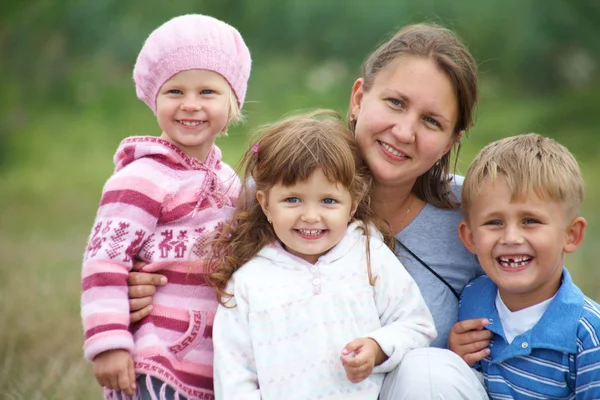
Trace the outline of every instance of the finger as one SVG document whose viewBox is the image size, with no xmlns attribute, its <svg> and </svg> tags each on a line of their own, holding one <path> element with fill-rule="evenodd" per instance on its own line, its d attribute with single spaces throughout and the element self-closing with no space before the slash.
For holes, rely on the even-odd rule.
<svg viewBox="0 0 600 400">
<path fill-rule="evenodd" d="M 452 328 L 452 331 L 459 334 L 474 330 L 481 330 L 490 323 L 486 318 L 481 318 L 479 319 L 472 319 L 460 321 L 455 324 Z"/>
<path fill-rule="evenodd" d="M 130 323 L 134 323 L 138 322 L 150 314 L 152 310 L 152 305 L 150 305 L 140 310 L 130 313 Z"/>
<path fill-rule="evenodd" d="M 356 339 L 346 344 L 344 348 L 342 350 L 342 355 L 347 355 L 353 352 L 357 352 L 363 345 L 363 340 L 361 339 Z"/>
<path fill-rule="evenodd" d="M 482 330 L 480 331 L 472 331 L 457 335 L 454 339 L 456 343 L 462 346 L 482 341 L 489 340 L 492 338 L 492 332 L 488 330 Z"/>
<path fill-rule="evenodd" d="M 116 390 L 120 390 L 118 379 L 119 374 L 111 374 L 108 378 L 107 386 L 106 387 L 110 389 Z"/>
<path fill-rule="evenodd" d="M 144 272 L 139 272 L 131 271 L 128 276 L 128 285 L 146 285 L 161 286 L 167 283 L 167 279 L 165 276 L 157 274 Z"/>
<path fill-rule="evenodd" d="M 106 385 L 106 381 L 103 376 L 97 375 L 96 374 L 96 379 L 98 383 L 101 387 L 105 387 Z"/>
<path fill-rule="evenodd" d="M 371 372 L 371 368 L 362 368 L 359 370 L 347 371 L 346 374 L 348 380 L 353 383 L 357 383 L 362 381 L 365 379 L 369 376 Z"/>
<path fill-rule="evenodd" d="M 365 360 L 357 357 L 346 356 L 342 356 L 341 358 L 342 364 L 345 368 L 351 369 L 355 369 L 360 367 L 365 364 Z"/>
<path fill-rule="evenodd" d="M 129 298 L 143 298 L 150 297 L 154 295 L 156 291 L 156 286 L 150 285 L 136 285 L 134 286 L 129 286 L 128 289 L 128 294 Z"/>
<path fill-rule="evenodd" d="M 133 396 L 133 392 L 135 391 L 136 387 L 136 379 L 135 370 L 132 357 L 130 358 L 128 367 L 129 377 L 131 383 L 130 388 L 131 386 L 131 392 L 130 396 Z"/>
<path fill-rule="evenodd" d="M 490 343 L 490 340 L 481 340 L 483 341 L 479 341 L 472 343 L 466 344 L 460 347 L 460 352 L 463 354 L 475 353 L 487 348 Z"/>
<path fill-rule="evenodd" d="M 117 375 L 118 385 L 119 390 L 120 390 L 124 392 L 128 395 L 132 395 L 128 392 L 131 392 L 131 384 L 129 378 L 129 374 L 128 369 L 124 369 Z"/>
<path fill-rule="evenodd" d="M 463 358 L 468 365 L 472 367 L 475 363 L 483 359 L 489 355 L 491 351 L 487 348 L 485 348 L 477 352 L 466 354 Z"/>
<path fill-rule="evenodd" d="M 152 297 L 145 297 L 141 298 L 131 298 L 129 299 L 129 303 L 130 311 L 137 311 L 152 304 Z"/>
</svg>

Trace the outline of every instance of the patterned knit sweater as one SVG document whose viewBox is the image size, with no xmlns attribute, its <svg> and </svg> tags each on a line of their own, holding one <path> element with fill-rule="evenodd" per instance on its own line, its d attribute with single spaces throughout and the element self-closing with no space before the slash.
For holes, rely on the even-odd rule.
<svg viewBox="0 0 600 400">
<path fill-rule="evenodd" d="M 156 377 L 189 399 L 213 399 L 213 363 L 212 326 L 217 306 L 215 291 L 204 283 L 202 259 L 206 252 L 203 244 L 216 226 L 231 216 L 240 188 L 239 180 L 232 169 L 221 161 L 221 151 L 214 145 L 204 163 L 188 156 L 174 145 L 158 137 L 130 137 L 121 143 L 115 156 L 115 173 L 105 184 L 95 222 L 85 252 L 82 276 L 82 314 L 85 336 L 84 350 L 87 360 L 93 360 L 99 353 L 114 349 L 127 349 L 133 354 L 136 372 Z M 148 263 L 146 272 L 159 272 L 168 278 L 168 285 L 159 288 L 153 299 L 153 309 L 150 315 L 138 323 L 130 326 L 127 283 L 128 274 L 136 258 Z"/>
<path fill-rule="evenodd" d="M 227 290 L 234 295 L 229 308 L 219 305 L 215 320 L 213 337 L 215 349 L 215 393 L 219 400 L 340 399 L 377 400 L 385 373 L 395 368 L 408 350 L 429 345 L 437 335 L 432 317 L 416 284 L 390 249 L 375 235 L 371 236 L 369 244 L 372 276 L 377 278 L 373 287 L 369 282 L 366 260 L 366 238 L 360 225 L 354 223 L 349 226 L 346 234 L 339 244 L 318 259 L 314 265 L 287 252 L 277 242 L 262 249 L 256 257 L 235 272 Z M 354 384 L 347 379 L 340 358 L 342 350 L 347 343 L 359 337 L 370 337 L 376 340 L 389 359 L 374 369 L 372 374 L 362 382 Z"/>
</svg>

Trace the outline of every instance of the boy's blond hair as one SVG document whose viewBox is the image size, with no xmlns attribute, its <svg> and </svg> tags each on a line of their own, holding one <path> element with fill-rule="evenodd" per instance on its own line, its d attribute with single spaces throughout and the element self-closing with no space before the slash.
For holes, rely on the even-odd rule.
<svg viewBox="0 0 600 400">
<path fill-rule="evenodd" d="M 505 178 L 512 195 L 511 200 L 524 199 L 533 192 L 542 199 L 562 204 L 569 218 L 577 217 L 583 198 L 584 189 L 583 178 L 578 163 L 568 149 L 554 140 L 534 133 L 529 133 L 506 138 L 491 143 L 482 149 L 468 169 L 462 189 L 462 206 L 465 219 L 468 221 L 469 211 L 486 183 L 496 180 L 499 176 Z"/>
</svg>

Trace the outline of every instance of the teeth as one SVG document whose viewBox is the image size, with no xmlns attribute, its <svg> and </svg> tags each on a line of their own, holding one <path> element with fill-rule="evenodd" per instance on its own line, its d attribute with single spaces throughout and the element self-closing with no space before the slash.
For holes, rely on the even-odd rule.
<svg viewBox="0 0 600 400">
<path fill-rule="evenodd" d="M 324 230 L 314 230 L 301 229 L 297 230 L 303 235 L 308 236 L 316 236 L 320 235 L 323 231 Z"/>
<path fill-rule="evenodd" d="M 182 120 L 178 122 L 180 123 L 187 126 L 196 126 L 201 124 L 201 122 L 199 121 L 184 121 Z"/>
<path fill-rule="evenodd" d="M 383 142 L 380 142 L 382 146 L 383 147 L 389 152 L 394 155 L 400 157 L 407 157 L 407 155 L 395 149 L 389 145 Z"/>
<path fill-rule="evenodd" d="M 501 265 L 505 267 L 520 267 L 524 266 L 532 260 L 532 257 L 526 256 L 521 256 L 511 257 L 501 256 L 497 258 L 499 259 L 498 260 Z"/>
</svg>

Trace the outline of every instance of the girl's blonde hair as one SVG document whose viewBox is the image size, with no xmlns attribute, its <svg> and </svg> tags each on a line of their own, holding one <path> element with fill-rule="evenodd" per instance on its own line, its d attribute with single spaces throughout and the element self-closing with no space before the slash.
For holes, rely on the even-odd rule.
<svg viewBox="0 0 600 400">
<path fill-rule="evenodd" d="M 228 282 L 236 270 L 249 261 L 264 247 L 278 239 L 255 196 L 258 189 L 266 193 L 278 183 L 288 186 L 307 180 L 319 168 L 329 180 L 343 185 L 350 193 L 352 199 L 358 205 L 351 221 L 361 221 L 365 226 L 365 235 L 369 235 L 366 225 L 372 225 L 383 234 L 385 242 L 391 247 L 394 239 L 387 224 L 372 212 L 370 197 L 373 181 L 371 174 L 361 155 L 352 133 L 345 127 L 339 114 L 329 110 L 317 110 L 306 114 L 291 117 L 259 129 L 259 137 L 242 158 L 240 168 L 245 167 L 242 188 L 235 212 L 231 220 L 218 228 L 216 239 L 211 242 L 211 257 L 208 263 L 208 282 L 216 288 L 219 300 L 224 305 L 232 295 L 225 291 Z M 367 259 L 369 262 L 369 252 L 367 239 Z"/>
<path fill-rule="evenodd" d="M 222 136 L 227 136 L 229 126 L 234 125 L 238 123 L 243 123 L 245 119 L 243 114 L 241 110 L 236 96 L 233 90 L 229 84 L 228 86 L 229 90 L 227 103 L 228 109 L 228 113 L 227 124 L 224 129 L 221 133 Z"/>
</svg>

